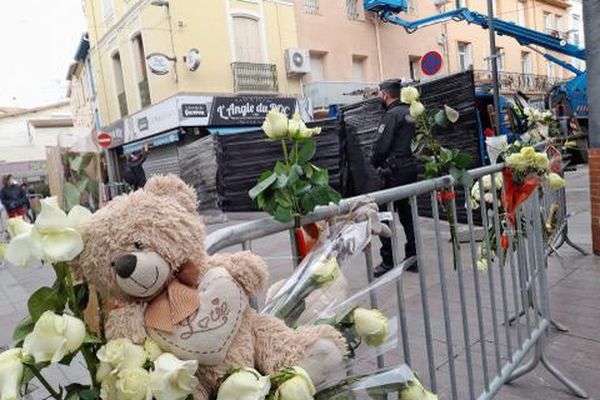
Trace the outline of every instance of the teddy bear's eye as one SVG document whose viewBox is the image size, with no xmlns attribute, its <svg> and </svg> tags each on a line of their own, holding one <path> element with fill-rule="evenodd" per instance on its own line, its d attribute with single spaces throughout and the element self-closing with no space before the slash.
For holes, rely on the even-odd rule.
<svg viewBox="0 0 600 400">
<path fill-rule="evenodd" d="M 134 247 L 138 250 L 143 250 L 144 246 L 142 242 L 138 241 L 135 241 L 134 243 Z"/>
</svg>

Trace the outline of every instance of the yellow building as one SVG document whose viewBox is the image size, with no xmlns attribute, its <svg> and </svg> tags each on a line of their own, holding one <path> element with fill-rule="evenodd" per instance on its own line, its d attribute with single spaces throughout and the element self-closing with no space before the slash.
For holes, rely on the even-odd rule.
<svg viewBox="0 0 600 400">
<path fill-rule="evenodd" d="M 179 173 L 179 149 L 207 134 L 210 129 L 237 129 L 260 126 L 269 109 L 276 107 L 291 114 L 298 108 L 298 99 L 301 94 L 300 74 L 289 73 L 286 67 L 286 54 L 298 47 L 294 6 L 292 0 L 83 0 L 89 27 L 90 52 L 102 138 L 99 143 L 109 149 L 108 172 L 111 181 L 119 180 L 128 154 L 146 147 L 152 149 L 144 166 L 146 173 Z"/>
<path fill-rule="evenodd" d="M 496 42 L 499 52 L 498 65 L 502 93 L 514 93 L 517 89 L 534 96 L 542 96 L 555 82 L 571 77 L 572 73 L 545 59 L 533 49 L 520 45 L 514 38 L 497 35 Z M 469 25 L 465 22 L 450 22 L 443 25 L 447 33 L 447 45 L 449 57 L 447 65 L 449 74 L 470 68 L 474 68 L 476 79 L 482 81 L 490 80 L 490 60 L 489 32 L 476 25 Z M 563 37 L 567 40 L 568 20 L 568 5 L 566 0 L 495 0 L 495 16 L 505 21 L 510 21 L 535 30 Z M 467 7 L 473 11 L 487 14 L 487 0 L 455 0 L 446 6 L 446 10 L 458 7 Z M 568 61 L 568 57 L 552 54 Z"/>
<path fill-rule="evenodd" d="M 180 0 L 159 1 L 85 0 L 84 7 L 88 19 L 91 48 L 91 59 L 95 72 L 101 123 L 107 125 L 179 93 L 226 94 L 286 94 L 297 95 L 300 91 L 298 78 L 287 77 L 284 56 L 286 48 L 297 47 L 293 1 L 203 0 L 199 2 Z M 163 75 L 154 74 L 147 66 L 146 57 L 155 54 L 165 55 L 150 61 L 166 67 Z M 191 55 L 199 58 L 200 65 L 196 68 L 185 66 Z"/>
</svg>

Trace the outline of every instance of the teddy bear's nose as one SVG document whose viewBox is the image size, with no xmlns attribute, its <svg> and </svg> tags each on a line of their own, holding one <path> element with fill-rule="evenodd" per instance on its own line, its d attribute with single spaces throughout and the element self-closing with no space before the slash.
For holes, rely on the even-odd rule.
<svg viewBox="0 0 600 400">
<path fill-rule="evenodd" d="M 136 267 L 137 262 L 137 258 L 135 255 L 127 254 L 118 258 L 113 264 L 117 274 L 122 278 L 126 278 L 130 277 L 133 273 Z"/>
</svg>

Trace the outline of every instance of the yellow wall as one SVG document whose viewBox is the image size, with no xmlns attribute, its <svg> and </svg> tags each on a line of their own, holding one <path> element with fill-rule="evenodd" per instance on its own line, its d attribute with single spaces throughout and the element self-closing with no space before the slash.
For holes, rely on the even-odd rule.
<svg viewBox="0 0 600 400">
<path fill-rule="evenodd" d="M 266 0 L 259 2 L 244 0 L 203 0 L 199 2 L 186 0 L 169 0 L 170 9 L 149 5 L 150 0 L 114 0 L 114 16 L 105 20 L 101 0 L 85 0 L 84 4 L 88 20 L 92 59 L 102 125 L 106 125 L 121 118 L 118 103 L 111 57 L 117 49 L 121 56 L 129 115 L 141 109 L 137 83 L 139 79 L 136 73 L 133 48 L 131 39 L 138 32 L 142 33 L 146 55 L 155 52 L 177 57 L 177 80 L 174 72 L 159 76 L 148 72 L 152 104 L 178 93 L 187 92 L 213 94 L 234 94 L 231 64 L 234 60 L 231 35 L 233 31 L 231 15 L 237 13 L 252 15 L 259 19 L 267 55 L 266 63 L 276 64 L 278 73 L 279 94 L 297 95 L 301 92 L 298 78 L 287 78 L 283 51 L 290 47 L 298 47 L 294 5 Z M 183 57 L 192 48 L 198 49 L 202 59 L 201 67 L 193 73 L 186 68 Z M 171 28 L 169 24 L 168 12 L 171 16 Z"/>
</svg>

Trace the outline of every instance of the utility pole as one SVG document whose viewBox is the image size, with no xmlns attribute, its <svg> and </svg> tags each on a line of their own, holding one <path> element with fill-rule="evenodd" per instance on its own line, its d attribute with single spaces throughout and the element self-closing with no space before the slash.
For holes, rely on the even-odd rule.
<svg viewBox="0 0 600 400">
<path fill-rule="evenodd" d="M 495 114 L 495 119 L 494 123 L 496 127 L 496 135 L 500 135 L 500 125 L 501 117 L 498 72 L 497 55 L 497 51 L 495 39 L 496 37 L 495 31 L 494 8 L 494 0 L 487 0 L 489 24 L 490 57 L 492 69 L 493 91 L 494 106 Z"/>
<path fill-rule="evenodd" d="M 600 0 L 583 0 L 583 13 L 587 63 L 587 91 L 589 110 L 589 120 L 588 131 L 589 151 L 588 149 L 592 224 L 592 238 L 593 250 L 596 255 L 600 255 L 600 23 Z"/>
</svg>

